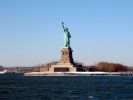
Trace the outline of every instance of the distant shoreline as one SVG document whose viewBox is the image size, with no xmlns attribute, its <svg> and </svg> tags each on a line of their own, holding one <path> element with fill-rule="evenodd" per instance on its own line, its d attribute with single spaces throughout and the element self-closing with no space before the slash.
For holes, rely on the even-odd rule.
<svg viewBox="0 0 133 100">
<path fill-rule="evenodd" d="M 103 75 L 114 76 L 122 76 L 129 75 L 133 75 L 133 72 L 56 72 L 52 73 L 48 72 L 31 72 L 29 73 L 24 73 L 24 76 L 89 76 L 98 75 L 96 76 L 100 75 L 99 76 Z"/>
</svg>

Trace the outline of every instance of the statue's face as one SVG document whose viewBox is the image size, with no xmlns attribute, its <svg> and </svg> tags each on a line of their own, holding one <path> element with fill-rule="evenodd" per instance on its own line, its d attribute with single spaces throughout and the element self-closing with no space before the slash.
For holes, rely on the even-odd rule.
<svg viewBox="0 0 133 100">
<path fill-rule="evenodd" d="M 66 28 L 66 31 L 68 31 L 68 28 Z"/>
</svg>

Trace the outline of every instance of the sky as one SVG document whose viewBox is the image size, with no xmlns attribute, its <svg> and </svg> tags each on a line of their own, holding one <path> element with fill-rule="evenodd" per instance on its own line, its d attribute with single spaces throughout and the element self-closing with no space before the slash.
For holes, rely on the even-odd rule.
<svg viewBox="0 0 133 100">
<path fill-rule="evenodd" d="M 40 64 L 44 64 L 53 61 L 60 61 L 60 52 L 63 47 L 63 33 L 64 35 L 61 23 L 63 21 L 65 25 L 69 30 L 71 34 L 71 46 L 73 50 L 73 56 L 75 61 L 81 62 L 86 65 L 90 65 L 95 64 L 99 62 L 104 61 L 115 63 L 119 63 L 130 66 L 133 66 L 133 22 L 133 0 L 0 0 L 0 65 L 7 66 L 32 66 Z"/>
</svg>

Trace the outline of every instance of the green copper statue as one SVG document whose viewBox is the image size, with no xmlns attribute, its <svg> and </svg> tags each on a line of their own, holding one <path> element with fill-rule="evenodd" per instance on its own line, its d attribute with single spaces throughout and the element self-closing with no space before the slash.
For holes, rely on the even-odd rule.
<svg viewBox="0 0 133 100">
<path fill-rule="evenodd" d="M 64 47 L 69 48 L 70 46 L 70 41 L 71 35 L 69 31 L 68 32 L 68 28 L 64 27 L 64 23 L 62 21 L 62 25 L 64 32 Z"/>
</svg>

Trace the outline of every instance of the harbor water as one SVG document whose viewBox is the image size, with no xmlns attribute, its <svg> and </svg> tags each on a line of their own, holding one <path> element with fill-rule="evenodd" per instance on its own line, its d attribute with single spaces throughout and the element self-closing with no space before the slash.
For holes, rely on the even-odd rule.
<svg viewBox="0 0 133 100">
<path fill-rule="evenodd" d="M 59 76 L 61 77 L 56 76 L 52 77 L 53 76 L 34 76 L 32 77 L 24 76 L 16 74 L 2 74 L 4 75 L 0 75 L 0 100 L 133 100 L 133 76 Z"/>
</svg>

